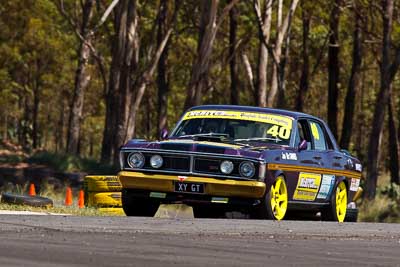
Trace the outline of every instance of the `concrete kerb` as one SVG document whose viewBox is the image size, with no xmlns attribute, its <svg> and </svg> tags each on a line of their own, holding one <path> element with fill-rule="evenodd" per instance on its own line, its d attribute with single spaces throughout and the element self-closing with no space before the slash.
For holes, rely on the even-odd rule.
<svg viewBox="0 0 400 267">
<path fill-rule="evenodd" d="M 154 218 L 159 218 L 178 219 L 192 219 L 194 218 L 193 209 L 192 207 L 184 204 L 161 204 L 158 209 L 155 215 L 154 214 Z"/>
</svg>

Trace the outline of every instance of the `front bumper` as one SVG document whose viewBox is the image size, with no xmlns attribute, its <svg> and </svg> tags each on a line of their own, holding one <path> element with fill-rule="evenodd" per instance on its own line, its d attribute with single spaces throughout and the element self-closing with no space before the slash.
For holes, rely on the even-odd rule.
<svg viewBox="0 0 400 267">
<path fill-rule="evenodd" d="M 264 182 L 256 181 L 241 181 L 229 179 L 219 179 L 206 177 L 188 176 L 183 182 L 200 183 L 204 184 L 204 195 L 223 197 L 232 197 L 245 198 L 258 199 L 263 197 L 266 190 L 266 185 Z M 118 175 L 124 189 L 132 189 L 156 192 L 174 192 L 174 182 L 179 180 L 178 175 L 152 174 L 128 171 L 121 171 Z M 187 195 L 191 193 L 183 193 Z"/>
</svg>

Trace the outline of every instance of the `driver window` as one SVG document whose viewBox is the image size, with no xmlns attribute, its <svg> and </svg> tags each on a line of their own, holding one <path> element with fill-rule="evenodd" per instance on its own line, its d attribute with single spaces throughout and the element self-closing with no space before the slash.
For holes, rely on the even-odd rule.
<svg viewBox="0 0 400 267">
<path fill-rule="evenodd" d="M 311 138 L 308 129 L 308 125 L 307 121 L 303 120 L 299 120 L 297 123 L 297 127 L 296 140 L 295 138 L 296 145 L 301 144 L 299 143 L 303 140 L 306 140 L 307 142 L 307 150 L 310 150 L 311 148 Z"/>
</svg>

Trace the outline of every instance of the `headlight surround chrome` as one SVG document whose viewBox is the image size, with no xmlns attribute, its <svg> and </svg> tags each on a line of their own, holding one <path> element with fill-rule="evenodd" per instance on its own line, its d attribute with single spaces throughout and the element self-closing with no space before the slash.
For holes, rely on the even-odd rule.
<svg viewBox="0 0 400 267">
<path fill-rule="evenodd" d="M 145 162 L 145 158 L 143 154 L 139 152 L 129 153 L 127 160 L 128 165 L 132 168 L 141 168 L 144 166 Z"/>
<path fill-rule="evenodd" d="M 158 169 L 159 168 L 163 165 L 163 158 L 159 155 L 153 155 L 150 159 L 150 165 L 154 168 Z"/>
<path fill-rule="evenodd" d="M 234 168 L 234 166 L 233 162 L 228 160 L 224 160 L 220 165 L 220 171 L 224 174 L 231 174 Z"/>
<path fill-rule="evenodd" d="M 253 163 L 248 161 L 245 161 L 241 163 L 239 167 L 239 171 L 240 175 L 244 177 L 249 178 L 253 177 L 255 173 L 255 167 Z"/>
</svg>

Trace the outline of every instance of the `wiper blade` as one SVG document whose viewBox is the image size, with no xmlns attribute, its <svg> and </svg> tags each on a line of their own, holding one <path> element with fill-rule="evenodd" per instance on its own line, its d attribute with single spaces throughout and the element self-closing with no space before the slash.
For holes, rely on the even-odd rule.
<svg viewBox="0 0 400 267">
<path fill-rule="evenodd" d="M 178 138 L 193 137 L 227 137 L 228 139 L 229 135 L 230 134 L 220 133 L 202 133 L 198 134 L 186 135 L 178 136 Z"/>
<path fill-rule="evenodd" d="M 235 141 L 264 141 L 269 140 L 277 142 L 281 142 L 282 140 L 277 137 L 273 138 L 267 137 L 260 137 L 258 138 L 252 138 L 236 139 L 232 140 Z"/>
</svg>

